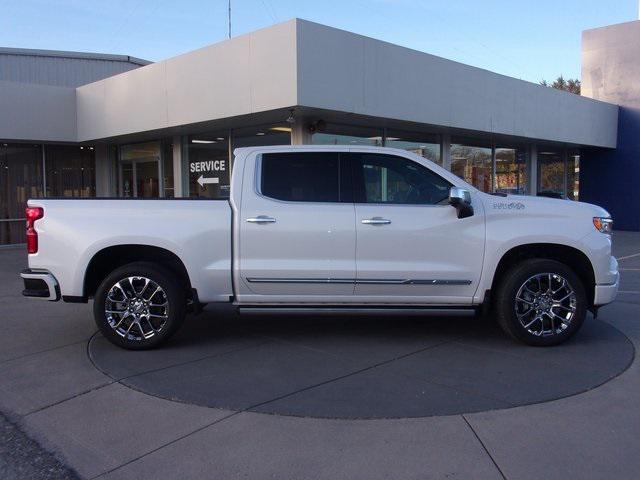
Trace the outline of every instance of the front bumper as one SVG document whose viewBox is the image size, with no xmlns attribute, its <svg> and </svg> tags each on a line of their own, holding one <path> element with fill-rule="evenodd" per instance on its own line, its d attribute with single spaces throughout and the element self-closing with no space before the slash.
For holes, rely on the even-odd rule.
<svg viewBox="0 0 640 480">
<path fill-rule="evenodd" d="M 611 257 L 610 268 L 609 275 L 615 279 L 612 284 L 600 285 L 595 285 L 594 300 L 594 306 L 601 306 L 612 302 L 616 297 L 619 287 L 620 276 L 618 270 L 618 261 L 613 257 Z"/>
<path fill-rule="evenodd" d="M 21 292 L 23 296 L 39 298 L 44 300 L 57 301 L 61 298 L 60 290 L 58 282 L 52 274 L 43 270 L 37 270 L 27 269 L 22 271 L 20 275 L 23 280 L 25 289 Z"/>
</svg>

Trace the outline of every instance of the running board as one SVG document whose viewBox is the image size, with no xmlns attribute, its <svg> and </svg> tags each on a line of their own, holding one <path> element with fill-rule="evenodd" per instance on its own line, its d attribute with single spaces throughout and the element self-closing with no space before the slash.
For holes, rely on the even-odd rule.
<svg viewBox="0 0 640 480">
<path fill-rule="evenodd" d="M 285 306 L 271 305 L 267 306 L 259 305 L 251 306 L 239 306 L 238 310 L 240 314 L 267 314 L 271 313 L 317 315 L 386 315 L 390 314 L 397 315 L 449 316 L 475 315 L 477 307 L 422 307 L 390 306 L 365 307 L 357 306 Z"/>
</svg>

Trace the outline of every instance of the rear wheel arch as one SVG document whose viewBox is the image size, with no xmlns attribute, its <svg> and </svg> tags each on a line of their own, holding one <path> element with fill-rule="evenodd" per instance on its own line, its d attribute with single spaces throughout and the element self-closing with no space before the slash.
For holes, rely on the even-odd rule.
<svg viewBox="0 0 640 480">
<path fill-rule="evenodd" d="M 94 296 L 99 285 L 111 272 L 127 264 L 135 262 L 147 262 L 160 265 L 170 271 L 180 282 L 184 286 L 186 295 L 190 295 L 192 288 L 188 272 L 184 264 L 176 254 L 164 248 L 150 245 L 130 244 L 125 244 L 107 247 L 97 252 L 91 259 L 85 272 L 83 286 L 83 297 L 88 298 Z"/>
<path fill-rule="evenodd" d="M 494 274 L 491 286 L 491 292 L 496 292 L 498 285 L 505 273 L 509 271 L 513 266 L 527 259 L 546 259 L 558 261 L 572 269 L 582 282 L 586 293 L 589 305 L 593 304 L 595 288 L 595 273 L 591 262 L 585 253 L 578 249 L 567 245 L 548 243 L 530 243 L 516 246 L 504 253 L 497 265 Z"/>
</svg>

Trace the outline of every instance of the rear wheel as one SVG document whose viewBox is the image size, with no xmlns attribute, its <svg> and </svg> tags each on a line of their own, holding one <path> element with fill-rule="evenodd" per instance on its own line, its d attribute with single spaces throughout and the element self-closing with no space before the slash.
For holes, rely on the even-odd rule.
<svg viewBox="0 0 640 480">
<path fill-rule="evenodd" d="M 114 344 L 123 348 L 137 350 L 153 348 L 170 338 L 178 329 L 184 320 L 186 309 L 186 298 L 183 287 L 171 272 L 162 266 L 144 262 L 137 262 L 125 265 L 115 270 L 107 276 L 98 288 L 94 300 L 94 317 L 97 325 L 103 335 Z"/>
<path fill-rule="evenodd" d="M 547 346 L 559 344 L 571 337 L 581 326 L 584 321 L 587 310 L 587 298 L 583 284 L 577 275 L 567 266 L 554 260 L 538 259 L 530 259 L 517 264 L 507 271 L 503 277 L 497 291 L 495 306 L 498 322 L 505 332 L 514 338 L 533 346 Z"/>
</svg>

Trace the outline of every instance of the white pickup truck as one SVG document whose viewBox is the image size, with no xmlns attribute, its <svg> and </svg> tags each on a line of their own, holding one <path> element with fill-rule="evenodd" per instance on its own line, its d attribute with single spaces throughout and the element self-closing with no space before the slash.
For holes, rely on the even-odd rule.
<svg viewBox="0 0 640 480">
<path fill-rule="evenodd" d="M 372 147 L 282 147 L 237 148 L 228 200 L 178 199 L 173 200 L 59 199 L 29 200 L 27 211 L 28 269 L 22 272 L 24 295 L 55 301 L 86 302 L 93 297 L 95 322 L 108 340 L 127 349 L 142 349 L 157 346 L 177 331 L 189 310 L 197 311 L 206 303 L 227 302 L 242 309 L 315 311 L 320 309 L 357 311 L 413 309 L 436 310 L 473 309 L 491 313 L 508 334 L 530 345 L 556 345 L 579 330 L 587 312 L 614 300 L 619 280 L 617 261 L 611 255 L 611 218 L 604 209 L 590 204 L 540 197 L 484 194 L 440 166 L 407 151 Z"/>
</svg>

